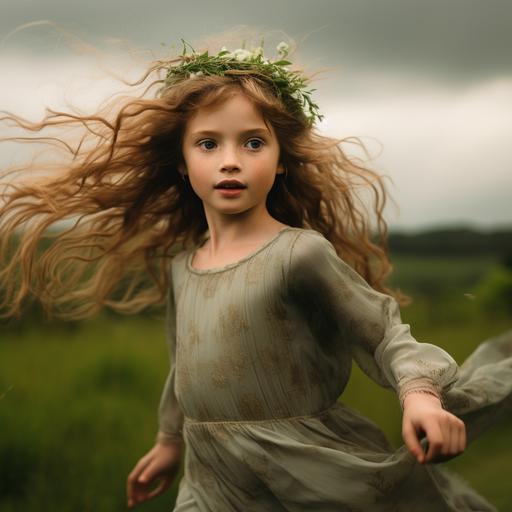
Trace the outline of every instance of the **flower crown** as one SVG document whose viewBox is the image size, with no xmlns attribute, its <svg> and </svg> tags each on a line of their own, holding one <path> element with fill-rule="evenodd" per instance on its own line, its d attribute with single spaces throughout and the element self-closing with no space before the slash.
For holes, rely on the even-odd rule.
<svg viewBox="0 0 512 512">
<path fill-rule="evenodd" d="M 291 71 L 287 66 L 293 64 L 286 59 L 290 47 L 284 42 L 280 42 L 276 48 L 281 58 L 273 62 L 263 56 L 263 39 L 260 46 L 250 51 L 244 48 L 240 48 L 230 52 L 224 46 L 216 55 L 209 55 L 208 50 L 200 54 L 195 51 L 189 43 L 182 39 L 183 47 L 182 55 L 178 58 L 180 64 L 169 66 L 161 91 L 185 80 L 207 75 L 244 74 L 248 71 L 271 82 L 278 96 L 292 112 L 299 112 L 303 114 L 308 124 L 312 126 L 316 119 L 322 120 L 324 116 L 319 114 L 318 105 L 311 100 L 311 93 L 317 89 L 307 89 L 306 79 L 301 76 L 299 71 Z M 193 51 L 189 54 L 185 54 L 187 45 Z"/>
</svg>

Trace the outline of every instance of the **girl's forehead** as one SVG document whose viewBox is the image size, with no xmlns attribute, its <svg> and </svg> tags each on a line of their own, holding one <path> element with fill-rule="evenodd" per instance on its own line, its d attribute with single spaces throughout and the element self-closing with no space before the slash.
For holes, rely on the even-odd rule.
<svg viewBox="0 0 512 512">
<path fill-rule="evenodd" d="M 200 105 L 192 117 L 189 122 L 232 114 L 238 114 L 238 116 L 263 118 L 261 114 L 253 102 L 247 97 L 241 93 L 237 93 L 226 98 L 209 105 Z"/>
<path fill-rule="evenodd" d="M 237 129 L 244 131 L 251 129 L 261 128 L 273 132 L 270 122 L 266 122 L 262 114 L 253 102 L 243 94 L 236 94 L 219 103 L 199 107 L 195 113 L 190 117 L 186 124 L 186 131 L 190 133 L 198 130 L 211 131 L 218 130 L 223 131 L 229 128 L 233 130 Z"/>
</svg>

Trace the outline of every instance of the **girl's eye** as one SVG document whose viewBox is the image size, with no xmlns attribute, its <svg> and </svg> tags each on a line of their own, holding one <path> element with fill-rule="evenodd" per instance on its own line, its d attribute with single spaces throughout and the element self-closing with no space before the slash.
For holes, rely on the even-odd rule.
<svg viewBox="0 0 512 512">
<path fill-rule="evenodd" d="M 213 145 L 217 144 L 213 141 L 208 139 L 206 140 L 200 141 L 198 145 L 204 149 L 204 150 L 209 151 L 214 148 L 210 145 L 213 144 Z M 255 150 L 259 150 L 264 143 L 262 140 L 258 139 L 249 139 L 248 144 L 258 143 L 257 147 L 252 146 L 251 150 L 252 149 Z M 205 145 L 208 144 L 208 146 L 202 146 Z"/>
<path fill-rule="evenodd" d="M 213 141 L 209 140 L 206 140 L 199 143 L 199 146 L 202 147 L 207 150 L 214 149 L 211 147 L 203 147 L 203 144 L 214 144 Z"/>
<path fill-rule="evenodd" d="M 260 149 L 264 143 L 262 140 L 258 139 L 252 139 L 247 143 L 252 143 L 256 142 L 259 146 L 255 148 L 256 147 L 252 147 L 252 149 Z"/>
</svg>

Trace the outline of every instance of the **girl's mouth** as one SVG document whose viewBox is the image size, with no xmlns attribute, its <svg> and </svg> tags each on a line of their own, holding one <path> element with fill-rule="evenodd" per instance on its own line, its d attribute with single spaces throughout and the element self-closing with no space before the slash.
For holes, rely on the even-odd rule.
<svg viewBox="0 0 512 512">
<path fill-rule="evenodd" d="M 218 190 L 221 194 L 222 195 L 226 197 L 233 197 L 237 196 L 241 193 L 244 188 L 218 188 L 215 190 Z"/>
</svg>

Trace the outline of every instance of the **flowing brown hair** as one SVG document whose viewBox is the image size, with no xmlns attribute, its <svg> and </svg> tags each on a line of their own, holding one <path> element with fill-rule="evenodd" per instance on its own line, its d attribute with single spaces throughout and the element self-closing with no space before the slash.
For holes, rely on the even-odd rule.
<svg viewBox="0 0 512 512">
<path fill-rule="evenodd" d="M 3 170 L 0 175 L 2 187 L 0 209 L 0 317 L 19 316 L 25 299 L 35 297 L 41 302 L 47 315 L 70 319 L 88 318 L 106 306 L 118 312 L 133 314 L 151 305 L 163 303 L 168 286 L 168 261 L 179 250 L 201 243 L 208 228 L 201 200 L 176 170 L 182 161 L 181 143 L 187 120 L 201 107 L 219 105 L 233 93 L 242 93 L 255 105 L 266 123 L 272 123 L 280 146 L 280 160 L 288 171 L 285 178 L 278 174 L 265 203 L 271 216 L 287 225 L 318 230 L 333 244 L 338 254 L 377 290 L 393 295 L 404 305 L 408 298 L 384 285 L 392 269 L 387 244 L 387 226 L 382 214 L 387 195 L 382 176 L 342 150 L 342 144 L 356 144 L 366 150 L 358 138 L 335 139 L 321 135 L 303 119 L 288 110 L 265 79 L 248 73 L 195 77 L 154 93 L 152 89 L 163 84 L 161 74 L 175 59 L 152 61 L 141 79 L 128 85 L 141 85 L 153 75 L 158 75 L 140 96 L 124 96 L 112 101 L 92 115 L 46 109 L 46 116 L 39 122 L 32 122 L 6 111 L 0 119 L 28 132 L 58 129 L 58 136 L 8 137 L 4 141 L 37 142 L 52 147 L 52 160 L 48 163 L 41 160 Z M 22 179 L 26 171 L 43 172 L 39 178 Z M 371 208 L 367 207 L 358 192 L 371 195 Z M 21 178 L 7 182 L 6 177 L 19 172 Z M 81 134 L 65 137 L 78 127 Z M 371 230 L 373 212 L 376 221 L 375 232 Z M 66 221 L 66 227 L 54 228 L 60 221 Z"/>
</svg>

